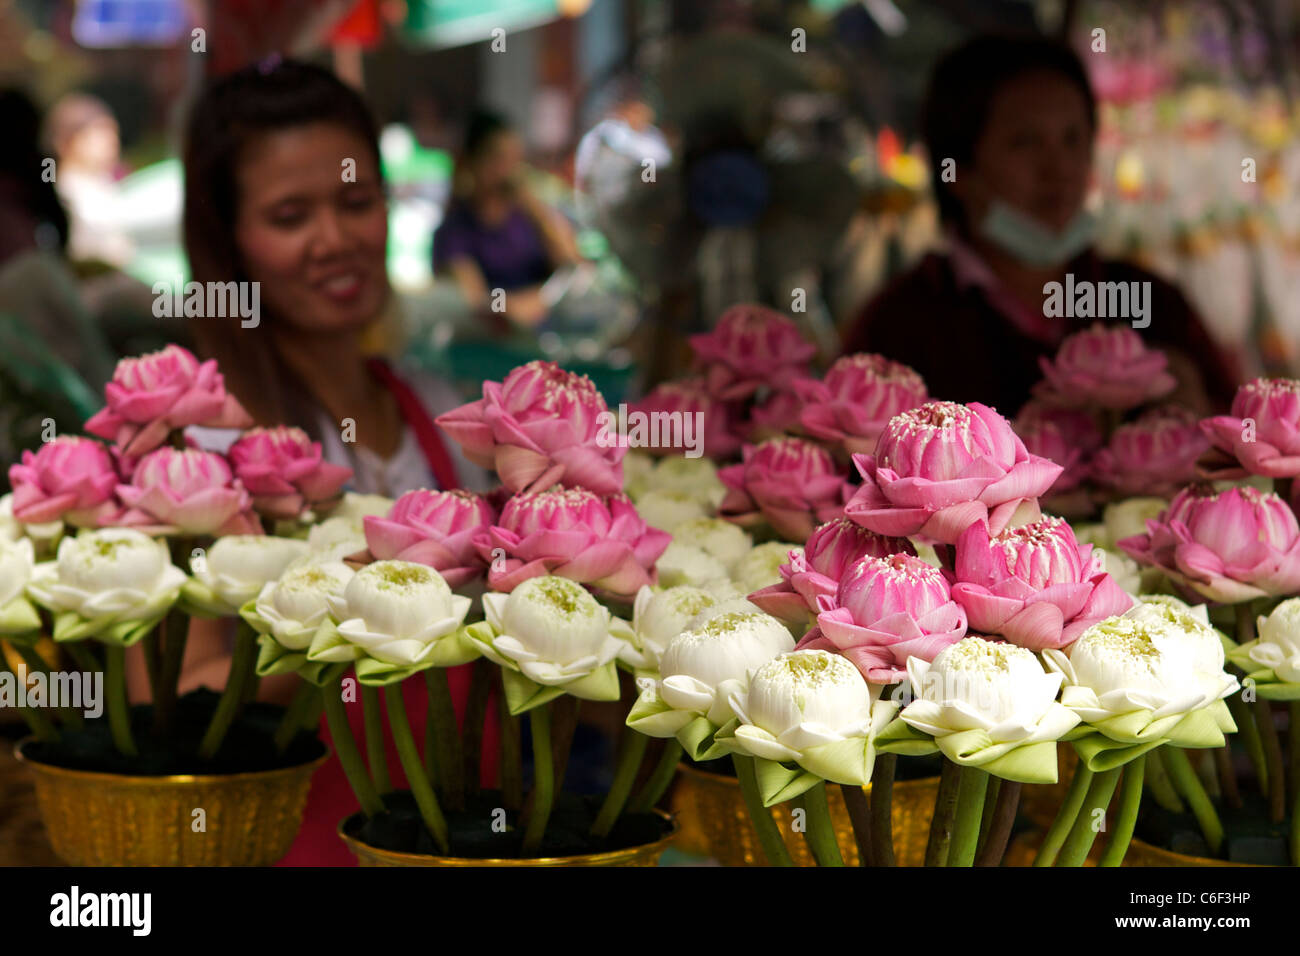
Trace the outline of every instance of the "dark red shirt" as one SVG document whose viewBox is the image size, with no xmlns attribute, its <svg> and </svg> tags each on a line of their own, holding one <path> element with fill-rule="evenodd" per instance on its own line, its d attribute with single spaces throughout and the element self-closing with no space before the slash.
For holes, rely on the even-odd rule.
<svg viewBox="0 0 1300 956">
<path fill-rule="evenodd" d="M 933 397 L 960 402 L 981 401 L 1011 418 L 1031 396 L 1031 388 L 1042 377 L 1038 358 L 1052 356 L 1061 340 L 1101 319 L 1049 318 L 1054 333 L 1047 339 L 1031 336 L 991 300 L 990 292 L 979 284 L 960 280 L 948 255 L 932 253 L 893 280 L 868 306 L 844 337 L 844 352 L 876 352 L 911 366 L 923 377 Z M 1085 253 L 1067 266 L 1077 282 L 1150 281 L 1149 327 L 1137 330 L 1149 346 L 1181 352 L 1199 369 L 1205 391 L 1214 405 L 1227 411 L 1240 378 L 1236 364 L 1212 339 L 1188 302 L 1174 286 L 1139 267 Z"/>
</svg>

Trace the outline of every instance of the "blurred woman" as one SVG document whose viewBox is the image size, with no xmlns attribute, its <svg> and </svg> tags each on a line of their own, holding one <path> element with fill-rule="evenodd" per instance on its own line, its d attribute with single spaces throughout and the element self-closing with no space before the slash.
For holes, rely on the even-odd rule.
<svg viewBox="0 0 1300 956">
<path fill-rule="evenodd" d="M 551 304 L 543 294 L 543 284 L 555 269 L 580 261 L 571 229 L 562 216 L 542 204 L 522 182 L 524 151 L 522 140 L 500 115 L 479 111 L 470 118 L 453 182 L 453 197 L 433 238 L 433 265 L 435 274 L 453 280 L 471 310 L 502 312 L 514 324 L 533 328 L 545 319 Z M 504 310 L 495 307 L 496 289 L 504 291 Z"/>
<path fill-rule="evenodd" d="M 1101 259 L 1092 249 L 1092 221 L 1083 208 L 1089 180 L 1096 127 L 1095 100 L 1082 64 L 1070 49 L 1041 38 L 980 37 L 946 55 L 934 70 L 923 114 L 923 132 L 931 162 L 932 180 L 948 242 L 945 252 L 932 254 L 893 281 L 867 308 L 845 338 L 845 351 L 876 351 L 916 368 L 937 397 L 964 402 L 981 401 L 1013 417 L 1041 375 L 1038 358 L 1052 355 L 1064 337 L 1087 327 L 1092 320 L 1046 317 L 1044 285 L 1072 275 L 1077 282 L 1149 282 L 1148 327 L 1139 330 L 1146 343 L 1165 350 L 1180 387 L 1170 399 L 1204 413 L 1229 406 L 1239 376 L 1234 364 L 1218 349 L 1183 296 L 1172 285 L 1133 265 Z"/>
<path fill-rule="evenodd" d="M 195 281 L 257 283 L 260 310 L 255 319 L 205 317 L 193 320 L 193 334 L 202 358 L 216 358 L 228 388 L 260 425 L 295 424 L 321 443 L 325 460 L 353 468 L 353 490 L 393 497 L 413 488 L 483 487 L 484 478 L 436 428 L 432 419 L 462 402 L 447 384 L 364 354 L 362 335 L 378 321 L 391 295 L 386 272 L 387 208 L 374 119 L 357 93 L 326 71 L 308 64 L 273 60 L 217 80 L 201 96 L 191 114 L 184 150 L 185 180 L 184 241 Z M 302 832 L 286 863 L 348 865 L 352 860 L 332 830 L 355 804 L 336 761 L 329 761 L 316 776 Z M 229 637 L 195 623 L 188 642 L 180 690 L 223 686 L 229 664 Z M 411 682 L 406 697 L 415 727 L 423 726 L 426 695 Z M 196 438 L 206 447 L 222 451 L 237 435 L 196 429 Z M 453 671 L 453 694 L 462 707 L 468 675 Z M 294 688 L 264 680 L 264 695 L 284 699 Z"/>
</svg>

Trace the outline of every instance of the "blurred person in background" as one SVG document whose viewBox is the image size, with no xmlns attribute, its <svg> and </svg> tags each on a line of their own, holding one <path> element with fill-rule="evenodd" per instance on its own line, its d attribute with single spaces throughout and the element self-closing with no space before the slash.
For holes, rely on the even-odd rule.
<svg viewBox="0 0 1300 956">
<path fill-rule="evenodd" d="M 353 468 L 352 490 L 394 497 L 414 488 L 483 487 L 486 476 L 462 458 L 457 446 L 443 438 L 433 419 L 463 402 L 448 384 L 363 354 L 362 336 L 378 320 L 391 294 L 386 269 L 388 213 L 374 120 L 360 96 L 325 69 L 273 58 L 213 82 L 200 97 L 191 114 L 184 149 L 185 185 L 184 240 L 195 282 L 259 282 L 259 324 L 245 329 L 239 317 L 192 319 L 192 331 L 201 358 L 216 358 L 230 390 L 259 425 L 297 425 L 322 444 L 325 460 Z M 330 761 L 317 773 L 299 839 L 285 862 L 291 865 L 350 865 L 353 861 L 333 829 L 356 804 L 336 761 Z M 225 685 L 232 637 L 210 622 L 194 622 L 187 642 L 180 691 Z M 427 698 L 419 682 L 407 682 L 407 706 L 415 726 L 423 726 Z M 204 447 L 222 451 L 238 436 L 232 431 L 194 429 L 192 436 Z M 297 678 L 263 680 L 261 696 L 287 703 Z M 148 686 L 142 659 L 132 659 L 132 692 L 145 697 Z M 452 669 L 453 696 L 462 708 L 469 678 L 463 669 Z M 341 439 L 342 420 L 355 422 L 355 444 Z M 355 163 L 355 177 L 341 175 L 349 160 Z M 359 729 L 360 704 L 348 707 Z"/>
<path fill-rule="evenodd" d="M 564 217 L 538 200 L 524 183 L 524 141 L 497 113 L 479 111 L 469 119 L 454 175 L 452 199 L 433 238 L 433 267 L 436 276 L 452 279 L 469 308 L 485 314 L 502 310 L 495 307 L 496 290 L 504 290 L 504 315 L 514 325 L 531 328 L 543 323 L 552 304 L 544 293 L 544 283 L 556 269 L 580 262 L 572 230 Z"/>
<path fill-rule="evenodd" d="M 1013 417 L 1041 376 L 1038 358 L 1051 356 L 1065 336 L 1086 329 L 1094 319 L 1046 317 L 1044 286 L 1073 274 L 1075 282 L 1149 282 L 1148 327 L 1138 330 L 1148 345 L 1164 350 L 1180 387 L 1168 398 L 1204 414 L 1229 406 L 1239 377 L 1235 362 L 1217 347 L 1178 289 L 1134 265 L 1101 259 L 1092 248 L 1092 220 L 1083 207 L 1092 167 L 1097 105 L 1082 63 L 1070 49 L 1041 37 L 978 36 L 943 57 L 933 71 L 922 120 L 933 184 L 947 241 L 945 251 L 929 254 L 873 299 L 845 337 L 845 351 L 876 351 L 916 368 L 937 398 L 984 402 Z"/>
<path fill-rule="evenodd" d="M 124 171 L 121 162 L 119 126 L 109 107 L 97 97 L 78 92 L 67 94 L 55 103 L 47 117 L 45 138 L 57 161 L 57 188 L 69 215 L 68 255 L 75 260 L 96 260 L 118 268 L 126 265 L 134 254 L 133 244 L 121 225 L 130 217 L 117 184 Z"/>
</svg>

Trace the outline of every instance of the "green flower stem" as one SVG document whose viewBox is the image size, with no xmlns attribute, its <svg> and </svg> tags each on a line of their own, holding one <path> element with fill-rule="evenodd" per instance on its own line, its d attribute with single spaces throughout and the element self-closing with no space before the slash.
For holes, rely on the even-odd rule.
<svg viewBox="0 0 1300 956">
<path fill-rule="evenodd" d="M 960 772 L 957 802 L 948 856 L 945 866 L 968 867 L 973 865 L 979 838 L 989 779 L 988 772 L 975 767 L 962 767 Z"/>
<path fill-rule="evenodd" d="M 937 867 L 946 866 L 952 837 L 952 829 L 956 814 L 961 770 L 960 766 L 946 759 L 943 762 L 939 786 L 925 856 L 924 865 L 928 867 Z"/>
<path fill-rule="evenodd" d="M 1164 746 L 1158 750 L 1163 763 L 1175 786 L 1187 803 L 1198 822 L 1208 845 L 1215 856 L 1219 853 L 1223 838 L 1223 828 L 1216 811 L 1199 778 L 1183 750 L 1170 746 Z"/>
<path fill-rule="evenodd" d="M 363 712 L 366 755 L 371 777 L 376 790 L 381 796 L 392 791 L 384 743 L 384 736 L 381 704 L 378 688 L 361 685 L 360 690 Z"/>
<path fill-rule="evenodd" d="M 227 682 L 199 747 L 199 757 L 210 760 L 217 754 L 226 735 L 242 707 L 244 691 L 255 669 L 258 651 L 256 635 L 248 624 L 241 621 L 237 634 Z"/>
<path fill-rule="evenodd" d="M 1293 866 L 1300 866 L 1300 790 L 1295 794 L 1295 802 L 1292 807 L 1292 814 L 1290 824 L 1290 843 L 1291 861 Z"/>
<path fill-rule="evenodd" d="M 522 849 L 522 856 L 534 855 L 540 847 L 553 805 L 555 788 L 555 773 L 551 735 L 551 703 L 530 710 L 530 719 L 534 772 L 533 787 Z"/>
<path fill-rule="evenodd" d="M 53 695 L 54 685 L 49 666 L 34 646 L 19 644 L 15 648 L 24 662 L 28 679 L 33 674 L 42 676 L 49 694 Z M 84 728 L 84 719 L 82 713 L 71 705 L 57 708 L 62 721 L 71 730 L 76 731 Z"/>
<path fill-rule="evenodd" d="M 1300 796 L 1300 701 L 1291 701 L 1288 705 L 1289 722 L 1288 727 L 1288 762 L 1289 776 L 1288 785 L 1293 797 Z"/>
<path fill-rule="evenodd" d="M 510 714 L 501 683 L 497 683 L 500 732 L 499 737 L 499 785 L 502 795 L 503 804 L 508 808 L 518 810 L 522 805 L 522 756 L 520 719 Z"/>
<path fill-rule="evenodd" d="M 44 742 L 54 742 L 60 740 L 60 733 L 52 721 L 37 708 L 23 706 L 18 708 L 20 714 L 36 738 Z M 0 647 L 0 674 L 7 673 L 12 674 L 17 682 L 17 675 L 10 671 L 4 656 L 2 647 Z"/>
<path fill-rule="evenodd" d="M 292 741 L 303 728 L 308 716 L 320 702 L 319 689 L 307 681 L 300 681 L 294 696 L 284 713 L 273 738 L 277 753 L 284 753 Z"/>
<path fill-rule="evenodd" d="M 1185 805 L 1172 784 L 1161 760 L 1155 759 L 1145 762 L 1144 779 L 1144 784 L 1159 805 L 1170 812 L 1179 814 L 1187 812 Z"/>
<path fill-rule="evenodd" d="M 800 799 L 806 815 L 804 837 L 809 849 L 819 866 L 828 867 L 843 867 L 844 865 L 836 837 L 835 827 L 831 817 L 827 798 L 825 781 L 819 781 L 817 785 L 804 793 Z"/>
<path fill-rule="evenodd" d="M 495 665 L 487 659 L 479 658 L 471 663 L 470 684 L 463 727 L 461 747 L 464 764 L 464 781 L 467 794 L 476 795 L 480 791 L 481 779 L 482 743 L 492 687 Z"/>
<path fill-rule="evenodd" d="M 1132 837 L 1142 797 L 1146 763 L 1146 754 L 1138 756 L 1124 766 L 1117 813 L 1111 835 L 1099 861 L 1101 867 L 1121 867 Z"/>
<path fill-rule="evenodd" d="M 157 736 L 166 736 L 171 724 L 178 694 L 178 687 L 189 630 L 189 618 L 181 611 L 173 607 L 162 623 L 161 646 L 161 657 L 159 666 L 157 692 L 154 697 L 154 731 Z"/>
<path fill-rule="evenodd" d="M 433 710 L 427 710 L 425 718 L 423 756 L 423 762 L 426 774 L 432 785 L 437 789 L 442 789 L 439 779 L 437 749 L 438 751 L 438 736 Z"/>
<path fill-rule="evenodd" d="M 569 695 L 565 695 L 552 702 L 551 727 L 552 755 L 556 789 L 562 789 L 578 719 L 580 700 Z"/>
<path fill-rule="evenodd" d="M 105 685 L 107 696 L 107 705 L 110 728 L 115 746 L 119 752 L 126 756 L 137 756 L 138 752 L 132 736 L 130 710 L 127 694 L 125 667 L 125 649 L 119 645 L 106 645 L 106 662 Z"/>
<path fill-rule="evenodd" d="M 896 865 L 892 826 L 892 796 L 898 757 L 894 754 L 878 754 L 874 765 L 871 783 L 870 816 L 871 847 L 875 866 L 892 867 Z"/>
<path fill-rule="evenodd" d="M 435 735 L 434 745 L 443 796 L 450 809 L 457 810 L 464 808 L 464 784 L 463 761 L 460 751 L 460 736 L 446 668 L 434 667 L 424 671 L 428 694 L 429 712 L 432 716 Z"/>
<path fill-rule="evenodd" d="M 1232 762 L 1232 753 L 1230 743 L 1225 743 L 1223 747 L 1213 748 L 1211 751 L 1221 795 L 1226 805 L 1235 809 L 1240 809 L 1243 805 L 1237 782 L 1235 771 Z"/>
<path fill-rule="evenodd" d="M 449 852 L 449 840 L 447 823 L 438 804 L 433 788 L 424 772 L 423 764 L 404 707 L 400 683 L 385 686 L 383 695 L 386 703 L 390 729 L 406 777 L 426 827 L 434 839 L 440 851 L 445 855 Z"/>
<path fill-rule="evenodd" d="M 995 782 L 999 784 L 986 832 L 976 856 L 974 865 L 978 867 L 995 867 L 1000 865 L 1004 856 L 1015 820 L 1023 787 L 1020 782 L 997 778 Z"/>
<path fill-rule="evenodd" d="M 1234 694 L 1225 699 L 1238 730 L 1236 737 L 1243 745 L 1254 770 L 1261 795 L 1268 797 L 1268 782 L 1267 763 L 1259 731 L 1252 710 L 1241 698 L 1239 694 Z M 1154 761 L 1149 768 L 1154 769 L 1161 765 Z"/>
<path fill-rule="evenodd" d="M 795 865 L 770 809 L 764 806 L 758 787 L 754 758 L 733 753 L 732 758 L 743 797 L 760 846 L 770 866 L 789 867 Z"/>
<path fill-rule="evenodd" d="M 1260 698 L 1254 702 L 1253 707 L 1264 752 L 1268 778 L 1268 796 L 1271 822 L 1280 823 L 1285 818 L 1286 805 L 1286 786 L 1284 758 L 1271 704 L 1268 700 Z"/>
<path fill-rule="evenodd" d="M 384 810 L 384 806 L 369 776 L 349 724 L 342 698 L 342 680 L 347 668 L 341 666 L 337 675 L 322 691 L 323 704 L 334 750 L 362 810 L 369 818 Z"/>
<path fill-rule="evenodd" d="M 979 846 L 982 847 L 987 833 L 991 825 L 1003 781 L 1000 777 L 991 776 L 988 785 L 985 797 L 979 831 Z"/>
<path fill-rule="evenodd" d="M 684 751 L 682 745 L 674 738 L 665 739 L 658 761 L 639 793 L 633 798 L 628 807 L 628 813 L 649 813 L 656 806 L 675 778 L 676 771 Z"/>
<path fill-rule="evenodd" d="M 612 784 L 591 828 L 591 835 L 598 837 L 607 837 L 618 818 L 630 795 L 647 748 L 648 737 L 629 728 L 624 728 L 621 741 L 619 758 Z"/>
<path fill-rule="evenodd" d="M 1084 801 L 1055 864 L 1060 867 L 1079 867 L 1083 866 L 1101 828 L 1097 824 L 1097 810 L 1101 809 L 1103 823 L 1121 773 L 1121 767 L 1095 774 Z"/>
<path fill-rule="evenodd" d="M 863 787 L 847 784 L 840 784 L 840 791 L 848 813 L 859 857 L 859 866 L 866 867 L 878 865 L 872 842 L 870 802 Z"/>
<path fill-rule="evenodd" d="M 156 626 L 142 639 L 141 644 L 150 692 L 151 701 L 158 701 L 161 660 L 160 627 Z"/>
<path fill-rule="evenodd" d="M 1033 864 L 1036 867 L 1053 866 L 1060 851 L 1077 817 L 1086 797 L 1094 775 L 1081 761 L 1076 767 L 1074 775 L 1058 813 L 1045 836 Z"/>
</svg>

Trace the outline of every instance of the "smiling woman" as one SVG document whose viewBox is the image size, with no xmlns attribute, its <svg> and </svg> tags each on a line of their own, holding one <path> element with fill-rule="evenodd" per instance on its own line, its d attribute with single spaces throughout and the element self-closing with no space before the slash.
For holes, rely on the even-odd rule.
<svg viewBox="0 0 1300 956">
<path fill-rule="evenodd" d="M 206 314 L 190 319 L 198 351 L 221 363 L 227 387 L 261 427 L 285 423 L 303 430 L 290 445 L 260 438 L 255 450 L 259 465 L 275 469 L 311 440 L 327 463 L 352 469 L 352 490 L 393 497 L 416 488 L 482 487 L 485 475 L 441 438 L 433 417 L 460 404 L 460 398 L 446 383 L 393 368 L 363 350 L 363 337 L 391 304 L 385 261 L 388 214 L 374 120 L 360 96 L 325 69 L 278 59 L 234 73 L 209 85 L 193 108 L 186 137 L 184 239 L 196 284 L 235 284 L 259 308 L 256 316 Z M 316 775 L 300 838 L 286 861 L 295 864 L 349 863 L 351 858 L 332 830 L 352 804 L 340 770 L 331 762 Z M 230 636 L 200 622 L 190 629 L 180 687 L 183 692 L 200 686 L 221 687 L 229 668 Z M 211 450 L 226 451 L 239 432 L 191 428 L 189 436 Z M 261 696 L 287 700 L 294 690 L 273 677 L 261 682 Z M 408 712 L 423 726 L 426 703 L 421 693 L 407 703 Z M 453 695 L 463 704 L 468 675 L 452 670 Z M 142 661 L 132 686 L 144 687 Z"/>
</svg>

